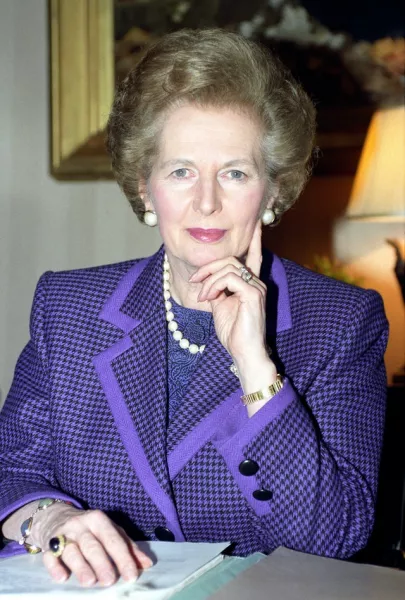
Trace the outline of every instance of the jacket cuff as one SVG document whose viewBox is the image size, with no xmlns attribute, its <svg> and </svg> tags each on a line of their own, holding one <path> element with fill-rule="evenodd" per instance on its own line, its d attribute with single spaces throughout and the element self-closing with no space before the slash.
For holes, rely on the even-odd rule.
<svg viewBox="0 0 405 600">
<path fill-rule="evenodd" d="M 225 461 L 229 470 L 247 501 L 251 507 L 259 517 L 264 516 L 271 512 L 272 506 L 272 491 L 263 489 L 258 482 L 255 474 L 246 474 L 252 471 L 252 467 L 260 470 L 260 466 L 252 461 L 248 464 L 243 462 L 251 459 L 244 453 L 244 448 L 280 415 L 290 404 L 300 401 L 289 380 L 285 377 L 283 388 L 257 412 L 249 419 L 246 409 L 242 406 L 243 412 L 238 410 L 239 415 L 234 415 L 235 418 L 229 420 L 228 424 L 221 428 L 212 439 L 212 442 Z"/>
<path fill-rule="evenodd" d="M 23 546 L 19 545 L 19 543 L 14 541 L 13 541 L 6 543 L 5 547 L 0 549 L 0 559 L 9 558 L 13 556 L 15 556 L 23 554 L 27 554 L 27 552 Z"/>
</svg>

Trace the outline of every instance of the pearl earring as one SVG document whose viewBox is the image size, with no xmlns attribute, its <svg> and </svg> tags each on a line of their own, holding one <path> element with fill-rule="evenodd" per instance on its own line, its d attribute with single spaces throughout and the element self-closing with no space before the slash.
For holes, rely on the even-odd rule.
<svg viewBox="0 0 405 600">
<path fill-rule="evenodd" d="M 274 222 L 276 218 L 275 212 L 271 209 L 266 209 L 263 214 L 262 217 L 262 221 L 263 225 L 268 225 L 274 223 Z"/>
<path fill-rule="evenodd" d="M 144 223 L 150 227 L 153 227 L 157 225 L 157 216 L 155 212 L 151 211 L 146 211 L 144 214 Z"/>
</svg>

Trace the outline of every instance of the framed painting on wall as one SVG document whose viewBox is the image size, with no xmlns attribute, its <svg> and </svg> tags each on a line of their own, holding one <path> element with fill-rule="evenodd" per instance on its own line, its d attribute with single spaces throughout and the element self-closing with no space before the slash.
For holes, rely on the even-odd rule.
<svg viewBox="0 0 405 600">
<path fill-rule="evenodd" d="M 111 168 L 104 147 L 104 131 L 114 92 L 114 47 L 113 4 L 112 0 L 49 0 L 49 17 L 51 82 L 50 87 L 51 99 L 51 162 L 50 169 L 53 176 L 60 179 L 93 179 L 111 177 Z"/>
<path fill-rule="evenodd" d="M 104 146 L 105 128 L 113 98 L 115 86 L 138 61 L 147 45 L 168 32 L 185 27 L 220 27 L 239 32 L 275 50 L 315 101 L 318 111 L 318 144 L 320 151 L 315 170 L 316 174 L 351 174 L 355 171 L 377 96 L 363 85 L 364 73 L 375 83 L 376 74 L 371 44 L 353 44 L 348 34 L 330 31 L 313 18 L 302 4 L 288 0 L 208 0 L 204 2 L 197 0 L 49 0 L 51 84 L 51 174 L 60 179 L 95 179 L 112 177 L 110 162 Z M 380 69 L 382 80 L 379 85 L 389 89 L 397 84 Z"/>
</svg>

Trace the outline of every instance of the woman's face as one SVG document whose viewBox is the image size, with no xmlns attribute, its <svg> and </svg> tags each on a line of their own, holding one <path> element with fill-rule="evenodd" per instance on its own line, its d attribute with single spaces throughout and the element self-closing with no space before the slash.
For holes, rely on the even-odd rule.
<svg viewBox="0 0 405 600">
<path fill-rule="evenodd" d="M 260 217 L 266 186 L 264 167 L 260 151 L 261 132 L 258 124 L 245 114 L 228 109 L 198 108 L 189 104 L 175 110 L 168 116 L 161 135 L 159 151 L 147 188 L 143 190 L 146 210 L 156 210 L 158 223 L 168 256 L 172 263 L 180 261 L 192 268 L 197 268 L 212 261 L 229 256 L 241 257 L 247 252 L 257 221 Z"/>
</svg>

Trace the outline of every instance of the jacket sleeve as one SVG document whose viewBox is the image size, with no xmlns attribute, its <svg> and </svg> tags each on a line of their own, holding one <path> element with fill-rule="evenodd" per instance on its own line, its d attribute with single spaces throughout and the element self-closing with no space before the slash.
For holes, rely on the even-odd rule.
<svg viewBox="0 0 405 600">
<path fill-rule="evenodd" d="M 31 338 L 21 354 L 17 363 L 11 388 L 0 415 L 0 526 L 7 516 L 25 504 L 37 499 L 48 497 L 71 501 L 74 505 L 80 507 L 78 502 L 60 490 L 54 472 L 50 414 L 49 382 L 44 319 L 46 304 L 46 294 L 47 280 L 51 273 L 46 273 L 41 278 L 37 286 L 31 315 L 30 328 Z M 11 541 L 0 552 L 0 558 L 25 551 L 23 547 Z"/>
<path fill-rule="evenodd" d="M 303 398 L 298 396 L 292 383 L 287 379 L 284 388 L 258 412 L 235 430 L 220 432 L 213 443 L 222 455 L 246 499 L 259 517 L 261 530 L 266 537 L 269 547 L 286 546 L 300 551 L 341 558 L 350 556 L 366 545 L 373 526 L 376 493 L 385 414 L 386 378 L 383 360 L 388 334 L 388 327 L 380 297 L 376 292 L 366 291 L 358 304 L 356 313 L 349 316 L 346 329 L 332 357 L 312 382 Z M 238 468 L 243 460 L 253 460 L 259 468 L 255 475 L 243 475 Z M 257 489 L 267 492 L 260 501 L 253 494 Z"/>
</svg>

